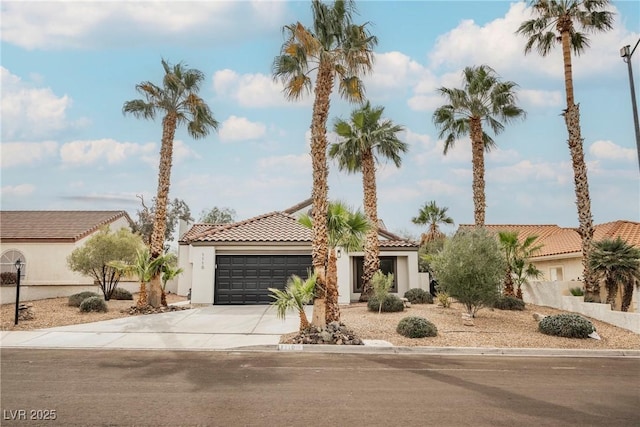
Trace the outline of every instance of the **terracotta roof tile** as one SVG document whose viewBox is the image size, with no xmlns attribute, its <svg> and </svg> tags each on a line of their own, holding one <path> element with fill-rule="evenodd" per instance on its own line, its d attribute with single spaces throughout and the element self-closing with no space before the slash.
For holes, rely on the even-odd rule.
<svg viewBox="0 0 640 427">
<path fill-rule="evenodd" d="M 289 215 L 281 212 L 273 212 L 239 222 L 225 225 L 221 227 L 205 231 L 192 237 L 189 241 L 193 242 L 311 242 L 311 230 L 310 230 L 298 223 L 296 219 Z"/>
<path fill-rule="evenodd" d="M 220 224 L 200 223 L 196 223 L 191 226 L 191 228 L 180 238 L 180 242 L 187 242 L 191 240 L 197 236 L 208 232 L 223 227 L 227 224 Z"/>
<path fill-rule="evenodd" d="M 88 235 L 96 230 L 101 226 L 108 224 L 122 217 L 127 219 L 131 224 L 131 219 L 125 211 L 0 211 L 0 241 L 46 241 L 51 240 L 76 241 Z"/>
</svg>

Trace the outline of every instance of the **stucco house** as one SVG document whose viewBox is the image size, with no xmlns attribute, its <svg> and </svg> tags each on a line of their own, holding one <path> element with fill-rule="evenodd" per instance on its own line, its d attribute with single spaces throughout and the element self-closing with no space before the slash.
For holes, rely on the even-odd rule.
<svg viewBox="0 0 640 427">
<path fill-rule="evenodd" d="M 0 211 L 0 272 L 16 272 L 15 263 L 19 258 L 23 264 L 22 270 L 20 300 L 24 301 L 70 295 L 83 290 L 97 290 L 92 279 L 69 270 L 67 263 L 67 258 L 73 250 L 79 247 L 103 226 L 108 226 L 113 232 L 124 227 L 131 228 L 132 220 L 125 211 Z M 0 303 L 15 302 L 15 286 L 0 286 Z"/>
<path fill-rule="evenodd" d="M 542 246 L 541 250 L 530 260 L 544 275 L 539 281 L 580 281 L 583 273 L 581 245 L 581 239 L 576 228 L 563 228 L 556 225 L 519 225 L 507 224 L 505 225 L 485 225 L 487 229 L 497 232 L 502 231 L 517 231 L 521 240 L 532 235 L 539 236 L 535 243 Z M 640 248 L 640 223 L 626 220 L 618 220 L 616 221 L 595 225 L 593 240 L 595 242 L 606 238 L 613 239 L 618 237 L 636 247 Z M 459 227 L 472 227 L 469 225 L 462 225 Z"/>
<path fill-rule="evenodd" d="M 272 212 L 242 221 L 226 225 L 194 224 L 179 240 L 179 267 L 185 271 L 178 278 L 177 293 L 182 296 L 190 293 L 192 304 L 242 305 L 247 304 L 267 304 L 273 301 L 269 296 L 268 287 L 283 288 L 292 273 L 306 278 L 308 269 L 312 267 L 311 250 L 311 231 L 300 224 L 297 219 L 298 214 L 309 208 L 311 201 L 307 200 L 284 211 Z M 409 289 L 420 285 L 418 270 L 418 245 L 382 229 L 379 229 L 381 270 L 394 273 L 395 281 L 392 292 L 402 295 Z M 339 249 L 337 262 L 339 303 L 346 304 L 358 299 L 362 288 L 361 283 L 363 252 L 349 252 Z"/>
</svg>

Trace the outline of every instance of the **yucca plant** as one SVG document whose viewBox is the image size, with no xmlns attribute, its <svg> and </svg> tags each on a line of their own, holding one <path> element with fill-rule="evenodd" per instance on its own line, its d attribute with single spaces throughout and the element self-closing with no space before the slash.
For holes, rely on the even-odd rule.
<svg viewBox="0 0 640 427">
<path fill-rule="evenodd" d="M 309 270 L 307 279 L 305 280 L 295 274 L 290 276 L 284 290 L 273 288 L 268 288 L 271 293 L 270 297 L 275 300 L 270 304 L 275 307 L 278 318 L 285 319 L 287 311 L 292 310 L 297 310 L 300 317 L 300 322 L 299 331 L 307 329 L 310 325 L 305 312 L 305 306 L 312 301 L 314 297 L 317 275 Z"/>
</svg>

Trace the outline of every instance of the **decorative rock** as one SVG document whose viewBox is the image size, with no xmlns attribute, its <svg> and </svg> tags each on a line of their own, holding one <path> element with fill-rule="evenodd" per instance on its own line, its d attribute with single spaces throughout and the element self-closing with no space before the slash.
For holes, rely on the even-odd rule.
<svg viewBox="0 0 640 427">
<path fill-rule="evenodd" d="M 324 328 L 320 328 L 313 326 L 296 334 L 288 343 L 297 344 L 324 344 L 347 345 L 364 345 L 363 341 L 354 335 L 352 331 L 346 328 L 344 324 L 337 322 L 332 322 Z"/>
<path fill-rule="evenodd" d="M 33 310 L 33 304 L 20 304 L 18 307 L 19 312 L 18 313 L 18 319 L 21 320 L 31 320 L 35 318 L 35 314 Z"/>
<path fill-rule="evenodd" d="M 594 330 L 591 334 L 588 335 L 589 338 L 592 338 L 597 340 L 601 340 L 601 338 L 598 333 Z"/>
<path fill-rule="evenodd" d="M 123 310 L 123 312 L 126 312 L 130 315 L 136 315 L 157 314 L 176 311 L 180 311 L 190 309 L 190 306 L 179 306 L 171 305 L 166 307 L 162 306 L 157 308 L 148 305 L 143 307 L 133 306 L 127 310 Z"/>
<path fill-rule="evenodd" d="M 540 321 L 544 318 L 546 317 L 546 316 L 539 313 L 534 313 L 533 316 L 534 319 L 539 322 Z"/>
</svg>

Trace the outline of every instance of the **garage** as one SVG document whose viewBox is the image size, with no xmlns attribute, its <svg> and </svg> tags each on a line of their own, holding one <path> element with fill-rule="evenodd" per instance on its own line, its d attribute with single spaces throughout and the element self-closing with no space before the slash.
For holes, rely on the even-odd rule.
<svg viewBox="0 0 640 427">
<path fill-rule="evenodd" d="M 306 279 L 308 270 L 312 265 L 312 259 L 310 255 L 216 255 L 214 305 L 269 304 L 274 300 L 269 296 L 268 288 L 277 288 L 284 289 L 287 280 L 293 273 Z"/>
</svg>

